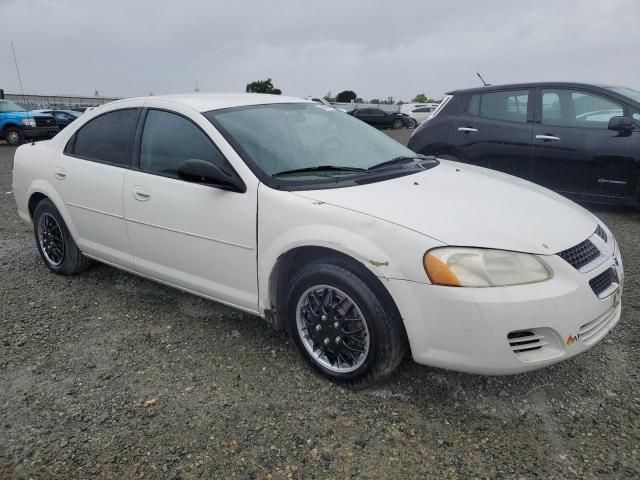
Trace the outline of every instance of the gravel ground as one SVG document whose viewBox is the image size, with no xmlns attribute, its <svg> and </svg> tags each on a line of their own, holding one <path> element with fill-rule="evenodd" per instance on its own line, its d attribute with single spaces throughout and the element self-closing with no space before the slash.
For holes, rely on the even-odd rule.
<svg viewBox="0 0 640 480">
<path fill-rule="evenodd" d="M 407 360 L 390 380 L 364 391 L 346 391 L 312 374 L 301 362 L 286 335 L 274 332 L 261 320 L 98 264 L 78 277 L 66 278 L 49 274 L 37 254 L 30 229 L 18 220 L 11 191 L 12 148 L 0 144 L 0 467 L 0 478 L 319 478 L 640 478 L 640 387 L 638 361 L 640 273 L 638 269 L 640 214 L 633 210 L 596 207 L 595 212 L 611 227 L 620 243 L 626 267 L 623 317 L 618 327 L 598 345 L 581 356 L 538 372 L 508 377 L 480 377 L 424 367 Z M 390 132 L 407 139 L 409 131 Z"/>
</svg>

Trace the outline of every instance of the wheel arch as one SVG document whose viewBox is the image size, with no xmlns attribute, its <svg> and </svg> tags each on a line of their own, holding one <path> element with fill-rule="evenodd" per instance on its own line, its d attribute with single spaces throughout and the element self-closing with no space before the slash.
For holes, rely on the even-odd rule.
<svg viewBox="0 0 640 480">
<path fill-rule="evenodd" d="M 55 190 L 47 188 L 40 184 L 32 186 L 29 190 L 27 204 L 27 208 L 30 220 L 33 222 L 35 218 L 33 216 L 38 203 L 44 199 L 50 200 L 54 205 L 62 217 L 69 232 L 74 240 L 77 241 L 77 232 L 65 207 L 64 203 Z"/>
<path fill-rule="evenodd" d="M 15 128 L 22 129 L 20 125 L 12 121 L 3 125 L 1 129 L 0 130 L 0 135 L 3 139 L 4 137 L 7 129 L 11 128 Z"/>
<path fill-rule="evenodd" d="M 360 260 L 346 253 L 326 246 L 312 245 L 305 245 L 292 248 L 281 254 L 277 259 L 271 270 L 268 281 L 268 297 L 267 308 L 265 318 L 278 330 L 284 329 L 286 325 L 286 297 L 288 280 L 295 270 L 318 258 L 325 257 L 332 257 L 336 263 L 352 269 L 357 273 L 365 278 L 367 282 L 377 295 L 384 299 L 385 303 L 394 310 L 398 317 L 401 318 L 400 311 L 390 291 L 384 284 L 382 279 Z M 406 337 L 406 330 L 402 321 L 403 332 Z"/>
</svg>

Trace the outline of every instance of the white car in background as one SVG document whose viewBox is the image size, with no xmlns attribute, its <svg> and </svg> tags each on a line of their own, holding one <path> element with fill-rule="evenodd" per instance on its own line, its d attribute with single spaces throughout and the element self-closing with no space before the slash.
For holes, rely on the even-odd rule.
<svg viewBox="0 0 640 480">
<path fill-rule="evenodd" d="M 437 104 L 436 106 L 430 106 L 418 107 L 410 111 L 408 115 L 415 120 L 419 124 L 430 117 L 437 108 Z"/>
<path fill-rule="evenodd" d="M 46 267 L 55 274 L 74 275 L 88 267 L 92 259 L 262 317 L 276 328 L 287 328 L 302 357 L 323 375 L 346 385 L 365 385 L 393 371 L 409 350 L 417 363 L 480 374 L 511 374 L 540 368 L 579 354 L 600 341 L 620 319 L 623 270 L 619 249 L 612 233 L 594 215 L 561 196 L 523 180 L 486 169 L 417 155 L 381 132 L 352 117 L 309 101 L 280 96 L 247 94 L 222 95 L 200 94 L 129 99 L 113 102 L 85 114 L 50 141 L 19 147 L 14 157 L 13 188 L 19 216 L 33 226 L 36 246 Z"/>
</svg>

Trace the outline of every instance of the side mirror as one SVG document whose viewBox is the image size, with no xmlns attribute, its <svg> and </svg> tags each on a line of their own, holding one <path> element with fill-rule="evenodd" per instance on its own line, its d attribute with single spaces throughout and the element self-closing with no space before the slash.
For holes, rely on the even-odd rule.
<svg viewBox="0 0 640 480">
<path fill-rule="evenodd" d="M 617 131 L 621 133 L 630 133 L 633 129 L 633 124 L 630 118 L 622 116 L 616 116 L 610 118 L 608 125 L 608 129 L 611 130 Z"/>
<path fill-rule="evenodd" d="M 234 173 L 227 172 L 210 162 L 198 159 L 189 159 L 182 163 L 177 170 L 178 177 L 184 181 L 212 186 L 220 189 L 239 192 L 242 193 L 246 192 L 246 187 L 243 181 Z"/>
</svg>

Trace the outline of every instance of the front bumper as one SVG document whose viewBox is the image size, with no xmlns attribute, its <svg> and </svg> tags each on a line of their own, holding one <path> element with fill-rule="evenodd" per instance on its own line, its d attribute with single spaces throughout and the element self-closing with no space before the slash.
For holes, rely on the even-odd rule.
<svg viewBox="0 0 640 480">
<path fill-rule="evenodd" d="M 557 255 L 545 256 L 545 260 L 553 270 L 554 278 L 540 283 L 506 287 L 476 288 L 445 287 L 399 280 L 389 280 L 390 288 L 402 315 L 409 339 L 413 357 L 417 363 L 471 373 L 497 375 L 518 373 L 537 369 L 577 355 L 599 342 L 620 320 L 623 270 L 619 251 L 614 241 L 612 253 L 604 263 L 587 273 L 581 273 Z M 611 268 L 616 269 L 620 282 L 612 286 L 606 297 L 600 299 L 592 289 L 588 281 Z"/>
<path fill-rule="evenodd" d="M 22 129 L 25 139 L 40 139 L 44 138 L 46 139 L 54 137 L 60 130 L 58 126 L 50 127 L 52 126 L 44 127 L 30 127 L 22 126 Z"/>
</svg>

